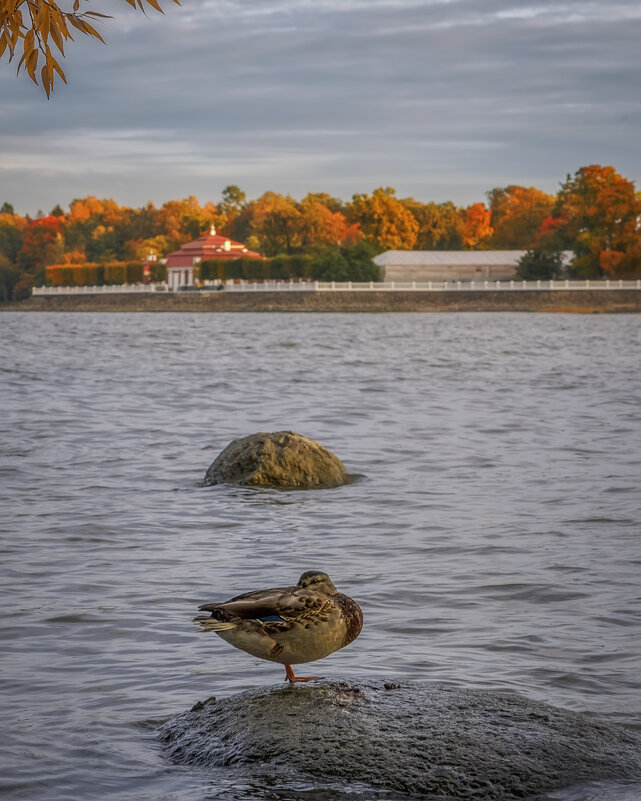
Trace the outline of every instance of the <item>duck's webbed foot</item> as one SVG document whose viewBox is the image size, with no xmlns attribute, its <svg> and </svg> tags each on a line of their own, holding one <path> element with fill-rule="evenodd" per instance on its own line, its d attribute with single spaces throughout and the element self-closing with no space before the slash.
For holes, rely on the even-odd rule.
<svg viewBox="0 0 641 801">
<path fill-rule="evenodd" d="M 295 676 L 291 665 L 285 665 L 286 671 L 286 681 L 292 682 L 304 682 L 314 680 L 318 680 L 324 677 L 313 676 L 305 677 L 297 677 Z"/>
</svg>

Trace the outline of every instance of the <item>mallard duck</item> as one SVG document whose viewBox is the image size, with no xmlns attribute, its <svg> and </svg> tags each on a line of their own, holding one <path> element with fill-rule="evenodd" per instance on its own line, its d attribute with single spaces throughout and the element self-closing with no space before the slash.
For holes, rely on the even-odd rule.
<svg viewBox="0 0 641 801">
<path fill-rule="evenodd" d="M 193 619 L 203 630 L 215 632 L 230 644 L 254 656 L 285 665 L 287 682 L 310 681 L 321 677 L 314 676 L 302 677 L 294 675 L 292 665 L 318 660 L 351 643 L 360 633 L 363 620 L 362 611 L 356 602 L 339 591 L 325 572 L 308 571 L 303 573 L 296 586 L 258 590 L 239 595 L 225 602 L 206 604 L 199 607 L 200 611 L 211 612 L 211 616 L 199 616 Z"/>
</svg>

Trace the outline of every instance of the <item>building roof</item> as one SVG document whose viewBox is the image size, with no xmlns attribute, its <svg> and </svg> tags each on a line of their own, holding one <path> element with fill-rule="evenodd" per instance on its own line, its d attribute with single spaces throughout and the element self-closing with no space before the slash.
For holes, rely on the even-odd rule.
<svg viewBox="0 0 641 801">
<path fill-rule="evenodd" d="M 168 254 L 167 259 L 171 261 L 176 257 L 185 257 L 206 259 L 223 258 L 237 258 L 241 257 L 252 258 L 261 258 L 260 254 L 250 250 L 243 244 L 216 233 L 215 227 L 212 225 L 209 232 L 181 246 L 180 249 Z"/>
<path fill-rule="evenodd" d="M 378 266 L 401 265 L 432 265 L 436 266 L 453 265 L 495 265 L 516 264 L 527 251 L 521 250 L 443 251 L 412 251 L 390 250 L 376 256 L 373 260 Z"/>
<path fill-rule="evenodd" d="M 498 265 L 517 264 L 527 251 L 523 250 L 484 250 L 434 251 L 416 251 L 390 250 L 380 254 L 373 259 L 374 263 L 381 267 L 396 265 L 418 266 L 423 265 L 443 266 L 450 265 Z M 568 264 L 574 257 L 574 253 L 570 251 L 563 251 L 563 263 Z"/>
</svg>

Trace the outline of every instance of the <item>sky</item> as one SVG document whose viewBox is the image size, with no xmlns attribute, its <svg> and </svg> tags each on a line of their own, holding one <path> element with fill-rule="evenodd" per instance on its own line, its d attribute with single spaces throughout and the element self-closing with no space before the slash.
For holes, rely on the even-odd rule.
<svg viewBox="0 0 641 801">
<path fill-rule="evenodd" d="M 492 187 L 520 184 L 555 193 L 568 174 L 588 164 L 610 164 L 641 188 L 641 3 L 637 0 L 539 0 L 183 0 L 180 7 L 163 0 L 164 16 L 150 10 L 147 18 L 115 0 L 90 0 L 84 8 L 114 15 L 98 27 L 107 44 L 79 36 L 67 46 L 63 65 L 69 85 L 58 83 L 51 100 L 4 56 L 0 63 L 0 199 L 31 215 L 91 194 L 133 207 L 196 195 L 200 202 L 219 202 L 223 188 L 236 183 L 251 200 L 269 189 L 301 199 L 307 192 L 327 192 L 344 200 L 384 185 L 395 188 L 398 196 L 464 205 L 483 200 Z"/>
</svg>

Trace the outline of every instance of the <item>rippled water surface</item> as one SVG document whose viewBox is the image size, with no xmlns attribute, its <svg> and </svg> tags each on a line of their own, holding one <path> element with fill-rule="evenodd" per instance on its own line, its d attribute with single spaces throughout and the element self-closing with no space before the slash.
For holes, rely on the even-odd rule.
<svg viewBox="0 0 641 801">
<path fill-rule="evenodd" d="M 189 620 L 197 605 L 255 588 L 294 583 L 303 569 L 322 568 L 365 610 L 365 628 L 357 641 L 311 669 L 328 677 L 391 676 L 507 690 L 638 727 L 641 693 L 641 342 L 638 317 L 493 314 L 338 315 L 252 314 L 3 314 L 0 365 L 1 444 L 2 706 L 0 790 L 5 798 L 39 801 L 279 798 L 278 792 L 168 764 L 157 747 L 156 724 L 201 699 L 283 681 L 283 667 L 255 659 L 194 628 Z M 330 447 L 361 480 L 339 489 L 299 493 L 201 486 L 205 469 L 229 440 L 255 431 L 294 429 Z M 559 798 L 639 799 L 641 787 L 606 785 Z M 302 787 L 297 797 L 337 798 Z"/>
</svg>

